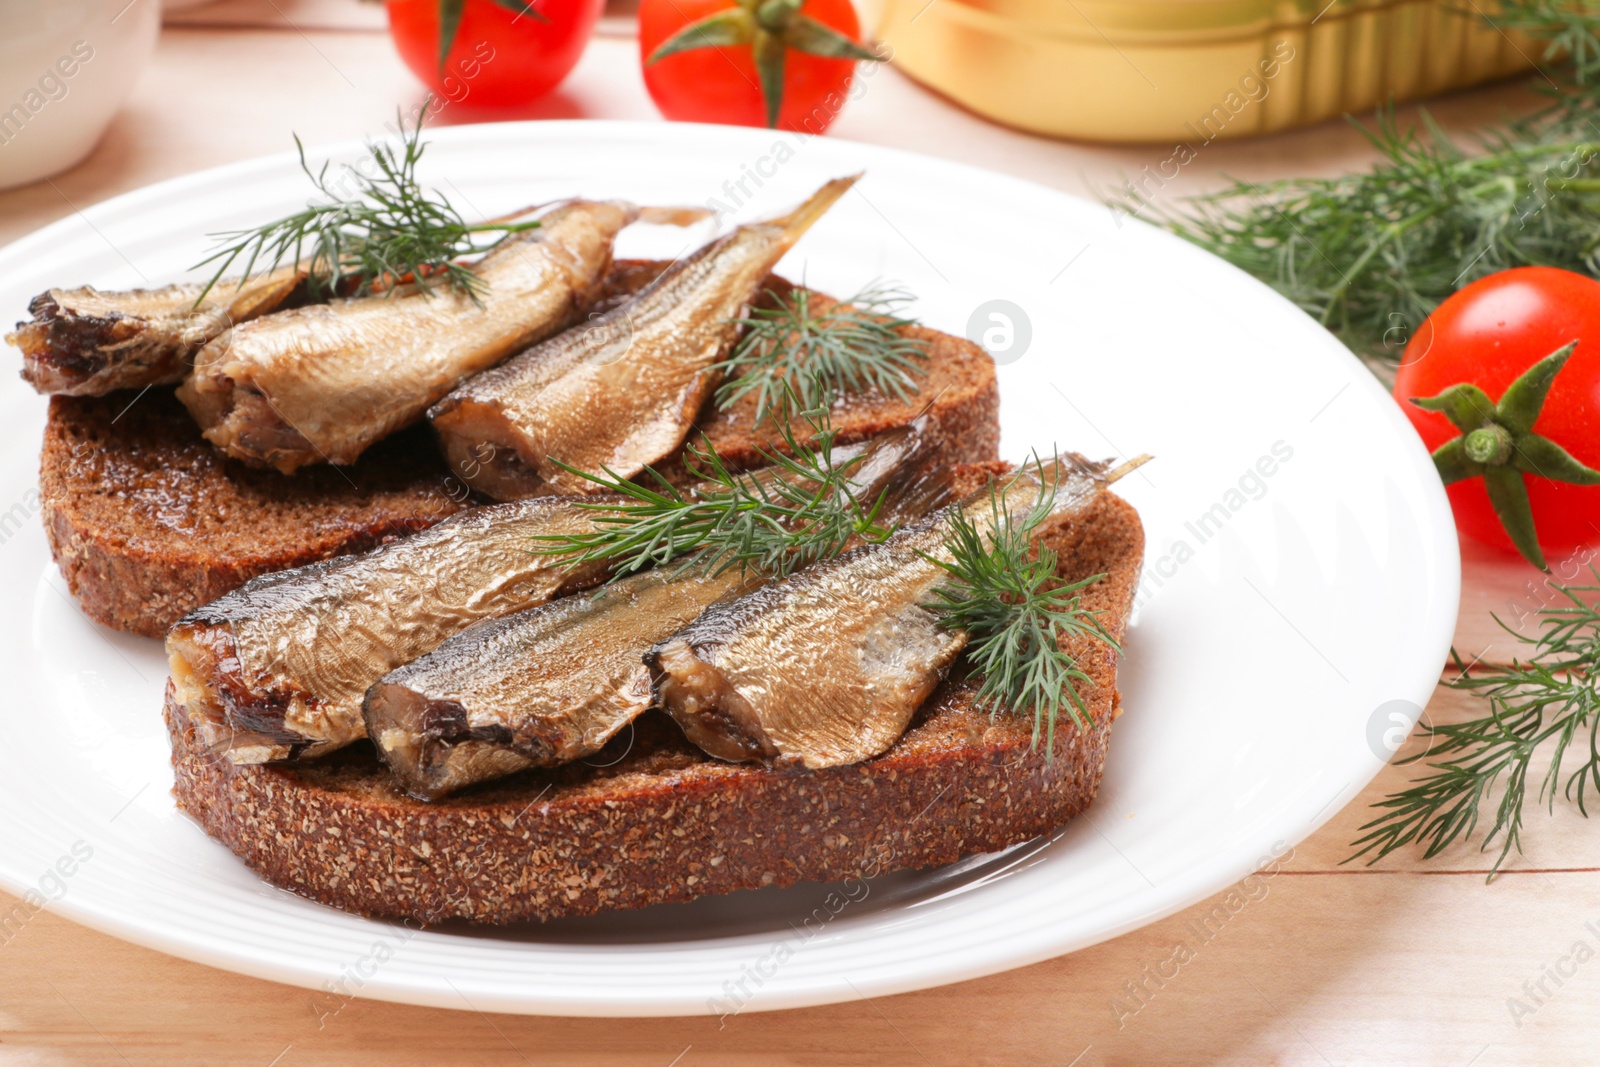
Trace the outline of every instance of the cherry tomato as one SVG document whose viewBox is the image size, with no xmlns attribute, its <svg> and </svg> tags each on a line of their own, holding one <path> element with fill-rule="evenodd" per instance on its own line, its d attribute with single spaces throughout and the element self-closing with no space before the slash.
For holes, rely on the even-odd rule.
<svg viewBox="0 0 1600 1067">
<path fill-rule="evenodd" d="M 456 35 L 441 70 L 439 59 L 441 0 L 386 0 L 391 36 L 404 62 L 440 99 L 489 107 L 509 107 L 528 103 L 549 92 L 567 77 L 580 58 L 604 6 L 604 0 L 538 0 L 532 5 L 544 22 L 492 0 L 464 0 Z"/>
<path fill-rule="evenodd" d="M 670 120 L 756 126 L 767 126 L 767 109 L 750 44 L 710 46 L 668 55 L 651 64 L 648 59 L 658 46 L 693 23 L 740 6 L 735 0 L 642 0 L 639 10 L 639 44 L 646 86 L 659 111 Z M 782 101 L 776 128 L 798 132 L 821 133 L 833 123 L 848 98 L 856 60 L 820 56 L 789 47 L 785 56 Z M 860 25 L 851 0 L 804 0 L 796 12 L 853 41 L 859 37 Z"/>
<path fill-rule="evenodd" d="M 1434 311 L 1407 346 L 1395 382 L 1395 396 L 1402 401 L 1436 395 L 1457 383 L 1472 382 L 1497 402 L 1509 384 L 1535 364 L 1571 341 L 1580 342 L 1565 365 L 1556 375 L 1532 431 L 1565 448 L 1574 459 L 1591 468 L 1600 467 L 1600 281 L 1556 268 L 1526 267 L 1490 275 L 1456 292 Z M 1600 486 L 1565 484 L 1530 474 L 1523 476 L 1540 546 L 1557 551 L 1600 541 Z M 1482 477 L 1450 483 L 1447 488 L 1459 530 L 1480 541 L 1511 550 L 1512 543 L 1490 503 Z M 1444 415 L 1406 402 L 1402 405 L 1430 451 L 1462 434 Z"/>
</svg>

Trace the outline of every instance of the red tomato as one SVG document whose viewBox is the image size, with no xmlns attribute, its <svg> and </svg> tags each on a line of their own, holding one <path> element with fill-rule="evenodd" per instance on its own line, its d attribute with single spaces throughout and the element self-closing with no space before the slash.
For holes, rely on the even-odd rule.
<svg viewBox="0 0 1600 1067">
<path fill-rule="evenodd" d="M 645 62 L 643 68 L 646 87 L 660 112 L 670 120 L 754 126 L 767 126 L 766 108 L 749 44 L 700 48 L 670 55 L 653 64 Z M 845 103 L 854 76 L 855 60 L 826 58 L 790 49 L 785 60 L 783 99 L 777 129 L 820 134 L 832 124 Z M 639 10 L 639 38 L 642 62 L 662 43 L 688 25 L 736 5 L 734 0 L 642 0 Z M 798 12 L 853 40 L 859 39 L 860 25 L 851 0 L 805 0 Z"/>
<path fill-rule="evenodd" d="M 1490 275 L 1458 291 L 1436 309 L 1407 346 L 1395 383 L 1396 398 L 1432 397 L 1455 383 L 1472 382 L 1497 402 L 1508 385 L 1532 365 L 1574 339 L 1581 342 L 1554 381 L 1533 431 L 1563 446 L 1578 462 L 1600 469 L 1600 281 L 1556 268 L 1526 267 Z M 1600 541 L 1600 487 L 1563 484 L 1532 475 L 1524 477 L 1541 546 L 1549 550 L 1562 550 Z M 1459 530 L 1478 540 L 1509 549 L 1513 547 L 1491 506 L 1481 478 L 1457 482 L 1447 487 Z M 1430 451 L 1461 434 L 1441 413 L 1423 411 L 1407 401 L 1402 405 Z"/>
<path fill-rule="evenodd" d="M 542 22 L 489 0 L 465 0 L 456 35 L 442 70 L 439 63 L 440 25 L 440 0 L 386 0 L 390 31 L 398 52 L 412 72 L 439 97 L 455 103 L 468 102 L 487 107 L 506 107 L 528 103 L 555 88 L 577 64 L 604 6 L 604 0 L 538 0 L 533 6 L 547 21 Z"/>
</svg>

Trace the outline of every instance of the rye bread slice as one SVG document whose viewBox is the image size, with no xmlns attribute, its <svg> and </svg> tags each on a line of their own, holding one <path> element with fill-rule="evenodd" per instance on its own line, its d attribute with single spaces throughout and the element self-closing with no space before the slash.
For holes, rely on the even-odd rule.
<svg viewBox="0 0 1600 1067">
<path fill-rule="evenodd" d="M 296 765 L 237 766 L 199 749 L 185 711 L 167 694 L 177 804 L 267 881 L 320 902 L 357 913 L 432 923 L 453 919 L 502 924 L 688 900 L 702 895 L 938 865 L 1019 843 L 1058 828 L 1090 804 L 1100 784 L 1113 720 L 1120 711 L 1114 652 L 1103 644 L 1079 639 L 1070 648 L 1094 683 L 1083 690 L 1092 725 L 1081 731 L 1062 718 L 1052 756 L 1030 749 L 1032 721 L 1011 713 L 994 717 L 973 707 L 974 683 L 954 676 L 922 707 L 907 734 L 880 758 L 818 772 L 715 761 L 691 746 L 667 717 L 650 712 L 593 759 L 549 771 L 530 771 L 431 805 L 400 794 L 365 741 L 322 761 Z M 1106 574 L 1082 595 L 1112 635 L 1123 635 L 1144 552 L 1142 527 L 1134 508 L 1108 493 L 1082 523 L 1052 538 L 1064 579 Z"/>
<path fill-rule="evenodd" d="M 103 625 L 145 636 L 160 636 L 183 615 L 259 575 L 374 546 L 381 541 L 426 527 L 474 502 L 465 485 L 450 475 L 425 425 L 413 428 L 376 445 L 353 466 L 308 468 L 292 475 L 251 469 L 223 457 L 205 441 L 168 386 L 95 398 L 52 397 L 41 458 L 42 515 L 54 558 L 85 613 Z M 929 343 L 928 376 L 908 401 L 869 393 L 840 403 L 833 417 L 842 444 L 903 425 L 928 405 L 941 461 L 952 464 L 991 461 L 998 449 L 998 400 L 993 363 L 980 347 L 951 335 L 911 327 Z M 757 431 L 752 398 L 725 412 L 708 412 L 698 428 L 735 468 L 758 463 L 757 447 L 774 445 L 777 436 L 765 422 Z M 617 262 L 599 306 L 614 304 L 655 277 L 666 264 L 644 261 Z M 785 292 L 791 285 L 774 276 L 771 288 Z M 665 471 L 682 475 L 674 462 Z"/>
</svg>

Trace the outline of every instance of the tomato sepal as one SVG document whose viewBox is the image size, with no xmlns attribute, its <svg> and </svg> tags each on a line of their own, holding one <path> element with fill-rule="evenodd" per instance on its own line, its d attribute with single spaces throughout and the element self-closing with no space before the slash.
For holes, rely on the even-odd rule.
<svg viewBox="0 0 1600 1067">
<path fill-rule="evenodd" d="M 883 58 L 880 54 L 841 34 L 807 16 L 798 14 L 791 19 L 784 36 L 789 47 L 821 57 L 871 62 L 880 62 Z"/>
<path fill-rule="evenodd" d="M 1464 438 L 1458 437 L 1446 443 L 1431 454 L 1442 482 L 1446 485 L 1480 476 L 1483 472 L 1482 465 L 1473 461 L 1466 455 L 1464 447 Z"/>
<path fill-rule="evenodd" d="M 438 71 L 442 76 L 445 72 L 447 59 L 458 35 L 466 0 L 438 0 L 438 10 L 440 26 L 438 58 Z M 549 19 L 526 0 L 490 0 L 490 2 L 517 15 L 531 17 L 536 21 L 549 23 Z"/>
<path fill-rule="evenodd" d="M 667 57 L 704 48 L 749 46 L 759 81 L 768 128 L 777 128 L 782 110 L 787 54 L 791 49 L 825 58 L 881 63 L 885 57 L 820 22 L 798 12 L 805 0 L 735 0 L 735 6 L 688 24 L 655 47 L 644 60 L 648 67 Z"/>
<path fill-rule="evenodd" d="M 1548 564 L 1538 541 L 1532 510 L 1521 473 L 1507 466 L 1488 466 L 1483 473 L 1485 486 L 1491 505 L 1512 542 L 1525 559 L 1543 571 L 1549 572 Z"/>
<path fill-rule="evenodd" d="M 1600 472 L 1587 467 L 1554 441 L 1533 432 L 1555 378 L 1578 346 L 1574 340 L 1531 366 L 1507 386 L 1497 404 L 1472 382 L 1453 385 L 1432 397 L 1411 397 L 1414 406 L 1443 414 L 1463 434 L 1436 449 L 1432 455 L 1441 480 L 1447 485 L 1481 475 L 1491 505 L 1507 535 L 1524 558 L 1544 571 L 1550 570 L 1540 545 L 1524 478 L 1528 473 L 1553 481 L 1585 486 L 1600 485 Z"/>
<path fill-rule="evenodd" d="M 1585 466 L 1557 443 L 1547 438 L 1529 434 L 1514 442 L 1512 464 L 1516 469 L 1555 481 L 1584 486 L 1600 485 L 1600 472 Z"/>
<path fill-rule="evenodd" d="M 438 10 L 440 27 L 437 63 L 440 74 L 444 73 L 448 56 L 458 34 L 466 0 L 439 0 Z"/>
<path fill-rule="evenodd" d="M 1432 397 L 1412 398 L 1411 403 L 1422 409 L 1441 413 L 1460 431 L 1467 433 L 1494 420 L 1496 412 L 1494 403 L 1480 387 L 1470 383 L 1462 383 L 1451 387 Z"/>
<path fill-rule="evenodd" d="M 1536 363 L 1507 386 L 1496 409 L 1497 420 L 1514 434 L 1529 434 L 1543 407 L 1555 377 L 1565 365 L 1577 347 L 1578 342 L 1574 340 Z"/>
<path fill-rule="evenodd" d="M 760 81 L 768 128 L 776 128 L 781 112 L 788 46 L 783 37 L 772 33 L 758 32 L 752 44 L 752 58 Z"/>
<path fill-rule="evenodd" d="M 656 47 L 646 59 L 646 65 L 653 64 L 673 54 L 708 47 L 741 45 L 752 41 L 756 31 L 755 19 L 744 7 L 735 7 L 689 24 Z"/>
</svg>

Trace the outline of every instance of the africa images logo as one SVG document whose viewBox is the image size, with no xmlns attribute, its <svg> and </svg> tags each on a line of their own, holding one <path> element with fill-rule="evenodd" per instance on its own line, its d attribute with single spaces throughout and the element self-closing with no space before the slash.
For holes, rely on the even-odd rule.
<svg viewBox="0 0 1600 1067">
<path fill-rule="evenodd" d="M 70 91 L 69 83 L 95 55 L 94 49 L 86 41 L 78 40 L 72 45 L 69 54 L 63 55 L 41 73 L 34 86 L 26 91 L 20 100 L 13 103 L 0 114 L 0 146 L 5 146 L 20 135 L 29 122 L 51 103 L 64 99 Z"/>
</svg>

